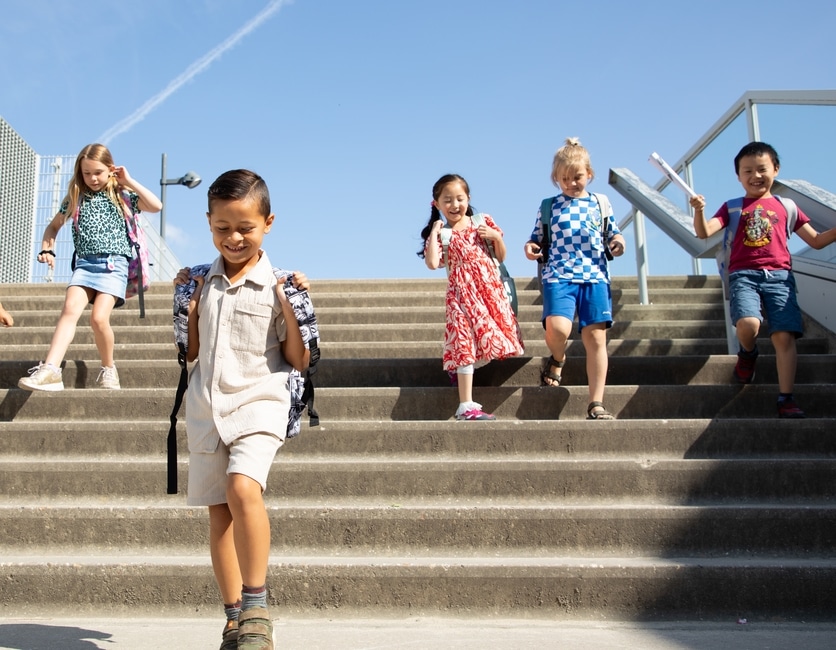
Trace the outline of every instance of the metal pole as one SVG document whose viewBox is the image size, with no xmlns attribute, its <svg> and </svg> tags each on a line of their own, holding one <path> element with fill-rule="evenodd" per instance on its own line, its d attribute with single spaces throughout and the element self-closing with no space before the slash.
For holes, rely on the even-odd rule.
<svg viewBox="0 0 836 650">
<path fill-rule="evenodd" d="M 633 221 L 635 238 L 635 251 L 636 259 L 639 296 L 639 304 L 644 305 L 650 305 L 648 289 L 648 266 L 647 243 L 646 239 L 644 215 L 640 212 L 636 211 Z"/>
<path fill-rule="evenodd" d="M 160 185 L 161 183 L 161 202 L 162 206 L 160 212 L 160 221 L 159 232 L 160 238 L 163 242 L 165 239 L 165 221 L 166 199 L 166 161 L 167 163 L 166 153 L 162 154 Z"/>
</svg>

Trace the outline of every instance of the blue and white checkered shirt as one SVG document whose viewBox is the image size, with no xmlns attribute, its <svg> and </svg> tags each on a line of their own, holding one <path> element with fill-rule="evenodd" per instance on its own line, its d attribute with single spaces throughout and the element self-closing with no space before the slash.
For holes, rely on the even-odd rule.
<svg viewBox="0 0 836 650">
<path fill-rule="evenodd" d="M 587 197 L 571 198 L 562 193 L 552 200 L 551 232 L 548 263 L 542 270 L 542 279 L 547 282 L 564 281 L 576 283 L 609 283 L 609 276 L 601 230 L 604 216 L 594 195 L 590 193 Z M 540 211 L 530 240 L 540 243 L 543 237 Z M 608 223 L 607 242 L 620 232 L 610 212 Z"/>
</svg>

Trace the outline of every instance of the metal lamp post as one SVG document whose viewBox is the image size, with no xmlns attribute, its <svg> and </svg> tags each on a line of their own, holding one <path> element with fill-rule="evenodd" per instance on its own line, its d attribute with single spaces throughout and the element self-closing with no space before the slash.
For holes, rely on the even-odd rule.
<svg viewBox="0 0 836 650">
<path fill-rule="evenodd" d="M 160 226 L 159 231 L 161 240 L 165 240 L 165 221 L 166 199 L 166 187 L 169 185 L 182 185 L 190 189 L 200 185 L 201 179 L 193 170 L 188 172 L 180 178 L 172 179 L 166 179 L 166 171 L 167 157 L 164 152 L 162 155 L 161 176 L 160 182 L 161 188 L 161 199 L 162 207 L 160 211 Z"/>
</svg>

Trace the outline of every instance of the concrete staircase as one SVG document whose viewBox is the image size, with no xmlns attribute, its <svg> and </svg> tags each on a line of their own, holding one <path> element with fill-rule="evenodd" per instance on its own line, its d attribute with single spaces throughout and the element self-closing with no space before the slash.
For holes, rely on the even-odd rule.
<svg viewBox="0 0 836 650">
<path fill-rule="evenodd" d="M 458 399 L 440 365 L 444 280 L 318 281 L 313 292 L 321 325 L 323 358 L 316 379 L 321 425 L 288 442 L 277 456 L 266 495 L 273 533 L 269 585 L 276 616 L 338 616 L 597 617 L 613 619 L 776 618 L 798 621 L 832 617 L 836 607 L 836 367 L 833 340 L 812 322 L 800 344 L 796 396 L 810 419 L 784 422 L 775 418 L 776 376 L 771 344 L 763 338 L 755 384 L 744 387 L 732 383 L 718 280 L 701 277 L 653 278 L 650 306 L 638 306 L 635 279 L 616 279 L 606 406 L 620 418 L 613 422 L 586 422 L 587 395 L 582 345 L 572 342 L 561 388 L 537 387 L 544 346 L 537 286 L 529 279 L 518 281 L 526 356 L 477 370 L 475 398 L 500 418 L 494 423 L 460 423 L 450 420 Z M 154 286 L 147 297 L 148 317 L 140 322 L 135 299 L 114 314 L 121 392 L 94 390 L 99 358 L 83 318 L 67 358 L 62 394 L 29 393 L 16 389 L 16 381 L 45 354 L 61 307 L 64 286 L 3 285 L 2 302 L 15 316 L 16 327 L 0 331 L 0 609 L 19 617 L 27 612 L 219 614 L 218 596 L 208 556 L 206 511 L 185 506 L 185 495 L 166 496 L 165 440 L 178 372 L 172 340 L 170 285 Z M 185 431 L 181 422 L 179 485 L 186 485 Z"/>
</svg>

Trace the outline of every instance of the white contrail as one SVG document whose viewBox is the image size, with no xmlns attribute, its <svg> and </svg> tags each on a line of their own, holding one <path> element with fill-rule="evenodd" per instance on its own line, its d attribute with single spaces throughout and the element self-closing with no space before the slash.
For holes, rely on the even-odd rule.
<svg viewBox="0 0 836 650">
<path fill-rule="evenodd" d="M 202 57 L 193 63 L 180 75 L 171 81 L 165 89 L 145 102 L 140 108 L 105 132 L 96 142 L 108 144 L 112 139 L 128 130 L 143 119 L 158 106 L 181 87 L 207 68 L 213 62 L 234 46 L 243 38 L 262 24 L 281 8 L 284 4 L 290 4 L 293 0 L 271 0 L 267 7 L 235 33 Z"/>
</svg>

